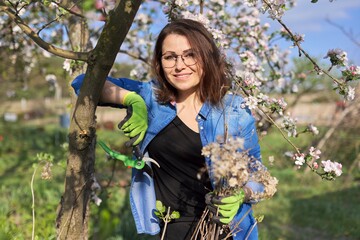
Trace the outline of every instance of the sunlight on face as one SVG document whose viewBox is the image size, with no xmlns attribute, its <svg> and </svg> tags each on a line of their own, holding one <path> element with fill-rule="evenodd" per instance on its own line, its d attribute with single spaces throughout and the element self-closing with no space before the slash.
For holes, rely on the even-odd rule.
<svg viewBox="0 0 360 240">
<path fill-rule="evenodd" d="M 172 86 L 178 90 L 179 94 L 190 94 L 196 92 L 198 88 L 203 71 L 199 63 L 194 62 L 192 58 L 196 59 L 196 57 L 191 54 L 196 54 L 192 49 L 188 40 L 185 36 L 180 35 L 176 34 L 169 34 L 164 40 L 162 47 L 162 65 L 166 79 Z M 176 62 L 171 64 L 168 62 L 172 60 Z M 173 67 L 163 67 L 174 65 Z"/>
</svg>

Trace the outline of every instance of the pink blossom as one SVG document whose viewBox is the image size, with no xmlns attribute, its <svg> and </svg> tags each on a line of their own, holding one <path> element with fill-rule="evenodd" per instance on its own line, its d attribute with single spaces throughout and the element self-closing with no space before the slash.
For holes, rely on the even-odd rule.
<svg viewBox="0 0 360 240">
<path fill-rule="evenodd" d="M 314 162 L 312 165 L 314 169 L 318 169 L 319 166 L 317 162 Z"/>
<path fill-rule="evenodd" d="M 342 173 L 342 164 L 335 162 L 330 161 L 332 160 L 328 160 L 326 161 L 322 161 L 322 166 L 325 172 L 332 173 L 333 173 L 337 176 L 340 176 Z"/>
<path fill-rule="evenodd" d="M 349 67 L 349 71 L 350 71 L 352 75 L 356 75 L 360 74 L 360 67 L 352 65 L 352 66 Z"/>
<path fill-rule="evenodd" d="M 321 152 L 320 150 L 315 148 L 312 146 L 309 151 L 309 154 L 315 159 L 319 159 L 320 157 Z"/>
</svg>

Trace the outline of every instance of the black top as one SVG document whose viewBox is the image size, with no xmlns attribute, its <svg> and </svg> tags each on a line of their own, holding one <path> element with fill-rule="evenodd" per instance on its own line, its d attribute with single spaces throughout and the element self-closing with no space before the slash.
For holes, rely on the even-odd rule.
<svg viewBox="0 0 360 240">
<path fill-rule="evenodd" d="M 170 211 L 177 210 L 180 214 L 180 218 L 169 222 L 166 231 L 166 239 L 174 239 L 178 240 L 190 238 L 199 218 L 200 218 L 205 207 L 205 194 L 211 190 L 211 186 L 207 171 L 204 171 L 205 167 L 205 160 L 201 153 L 202 146 L 199 133 L 195 132 L 188 127 L 177 117 L 152 140 L 148 146 L 149 156 L 154 159 L 160 164 L 160 168 L 153 167 L 156 198 L 162 202 L 166 208 L 170 206 Z"/>
</svg>

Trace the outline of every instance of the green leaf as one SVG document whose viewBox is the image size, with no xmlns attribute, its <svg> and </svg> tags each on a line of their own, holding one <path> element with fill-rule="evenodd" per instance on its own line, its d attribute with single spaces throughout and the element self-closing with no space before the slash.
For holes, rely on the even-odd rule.
<svg viewBox="0 0 360 240">
<path fill-rule="evenodd" d="M 311 3 L 317 3 L 319 1 L 317 0 L 311 0 Z"/>
<path fill-rule="evenodd" d="M 255 216 L 256 221 L 260 223 L 261 222 L 263 221 L 264 217 L 264 215 L 257 215 L 259 216 Z"/>
<path fill-rule="evenodd" d="M 162 217 L 162 214 L 158 211 L 154 211 L 155 215 L 160 218 Z"/>
<path fill-rule="evenodd" d="M 44 0 L 43 3 L 45 6 L 49 7 L 49 6 L 51 2 L 52 1 L 46 0 Z"/>
<path fill-rule="evenodd" d="M 95 5 L 93 0 L 85 0 L 82 2 L 83 8 L 83 10 L 87 11 L 94 10 L 95 10 Z"/>
<path fill-rule="evenodd" d="M 176 219 L 180 218 L 180 213 L 177 211 L 173 211 L 170 216 L 171 219 Z"/>
<path fill-rule="evenodd" d="M 166 209 L 162 202 L 158 200 L 156 202 L 156 208 L 159 212 L 163 213 L 167 210 Z"/>
</svg>

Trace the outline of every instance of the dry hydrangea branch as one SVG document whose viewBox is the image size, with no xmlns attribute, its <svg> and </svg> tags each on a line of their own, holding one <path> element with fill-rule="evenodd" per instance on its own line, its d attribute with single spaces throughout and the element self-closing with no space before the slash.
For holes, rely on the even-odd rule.
<svg viewBox="0 0 360 240">
<path fill-rule="evenodd" d="M 199 225 L 198 223 L 194 231 L 192 237 L 191 235 L 191 240 L 197 239 L 199 238 L 197 238 L 200 231 L 200 229 L 203 224 L 206 220 L 206 216 L 208 215 L 209 211 L 210 210 L 206 207 L 199 221 Z"/>
<path fill-rule="evenodd" d="M 233 229 L 237 229 L 240 224 L 250 212 L 252 209 L 252 208 L 251 206 L 238 222 L 234 225 Z M 231 231 L 227 234 L 226 238 L 228 238 L 232 236 L 242 230 L 240 229 L 236 231 L 235 232 Z"/>
</svg>

